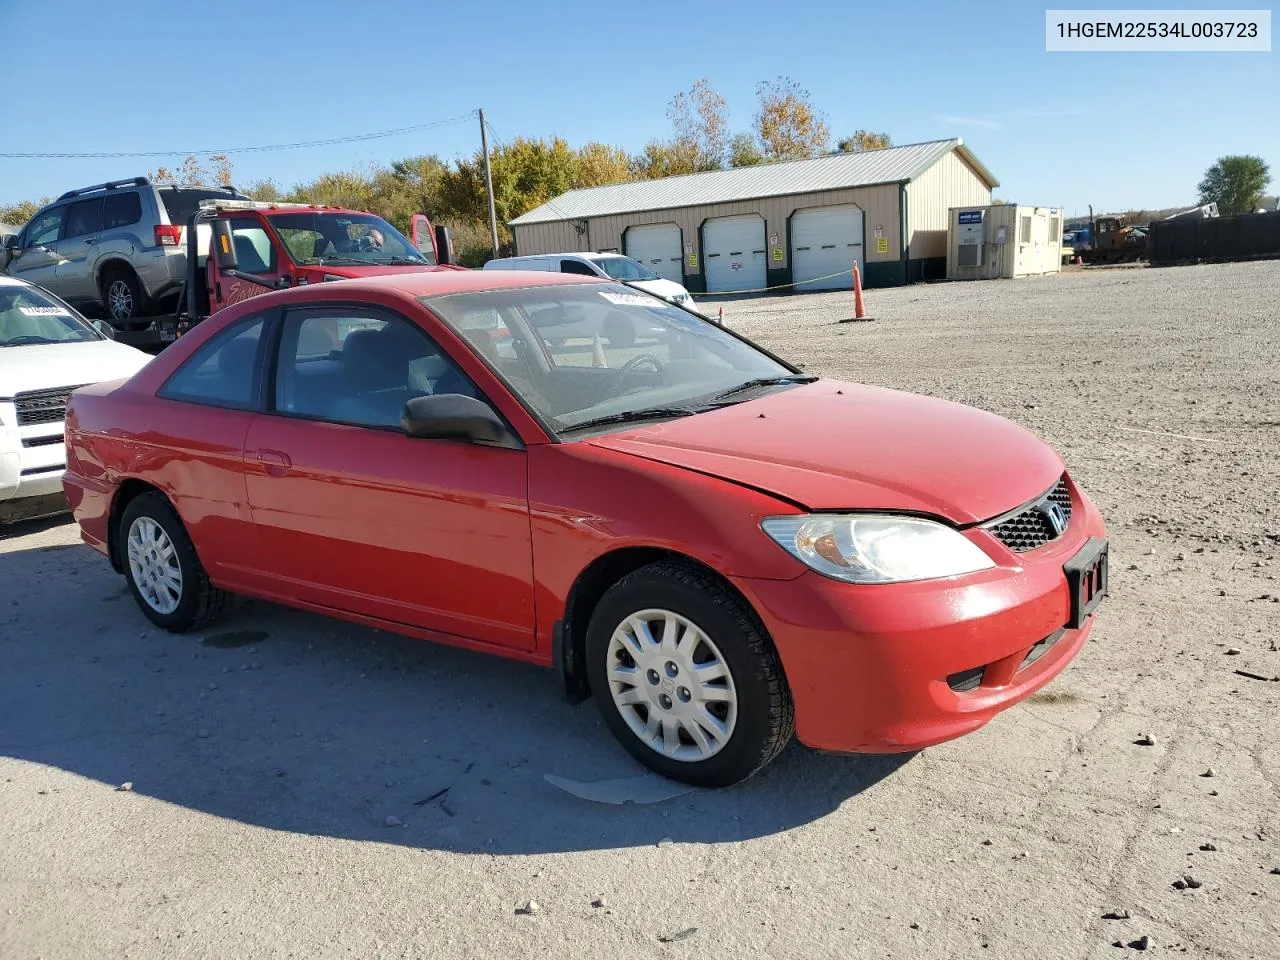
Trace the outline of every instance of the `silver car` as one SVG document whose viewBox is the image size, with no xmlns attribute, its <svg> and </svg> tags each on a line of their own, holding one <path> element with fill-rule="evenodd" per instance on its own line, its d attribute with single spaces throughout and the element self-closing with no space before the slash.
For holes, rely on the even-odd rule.
<svg viewBox="0 0 1280 960">
<path fill-rule="evenodd" d="M 140 176 L 69 191 L 35 214 L 19 233 L 6 239 L 0 258 L 0 271 L 47 289 L 85 311 L 100 314 L 122 329 L 133 329 L 138 319 L 172 306 L 186 278 L 185 226 L 201 198 L 248 199 L 230 187 L 184 187 L 154 184 Z M 201 237 L 201 252 L 207 252 L 207 236 Z"/>
</svg>

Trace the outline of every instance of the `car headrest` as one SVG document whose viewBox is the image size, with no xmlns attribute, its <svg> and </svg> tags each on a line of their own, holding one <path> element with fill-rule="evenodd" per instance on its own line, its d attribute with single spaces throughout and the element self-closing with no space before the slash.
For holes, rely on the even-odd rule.
<svg viewBox="0 0 1280 960">
<path fill-rule="evenodd" d="M 398 388 L 403 388 L 407 385 L 410 358 L 402 338 L 389 335 L 386 330 L 356 330 L 347 335 L 342 352 L 344 377 L 349 387 L 356 392 L 364 392 Z"/>
</svg>

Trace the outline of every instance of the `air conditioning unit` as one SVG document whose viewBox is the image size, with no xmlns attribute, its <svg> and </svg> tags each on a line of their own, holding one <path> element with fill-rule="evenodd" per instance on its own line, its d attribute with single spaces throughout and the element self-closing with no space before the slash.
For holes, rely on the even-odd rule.
<svg viewBox="0 0 1280 960">
<path fill-rule="evenodd" d="M 957 264 L 961 267 L 976 267 L 982 264 L 982 254 L 983 244 L 974 240 L 962 239 L 957 252 Z"/>
</svg>

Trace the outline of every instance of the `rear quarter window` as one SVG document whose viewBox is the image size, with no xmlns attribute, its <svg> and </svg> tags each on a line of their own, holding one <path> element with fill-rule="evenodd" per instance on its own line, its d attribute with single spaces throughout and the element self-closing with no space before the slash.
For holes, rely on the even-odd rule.
<svg viewBox="0 0 1280 960">
<path fill-rule="evenodd" d="M 258 407 L 260 376 L 259 354 L 266 319 L 259 317 L 245 319 L 217 334 L 179 367 L 156 394 L 162 398 L 235 409 L 252 409 Z"/>
<path fill-rule="evenodd" d="M 120 193 L 112 192 L 106 196 L 104 206 L 104 229 L 111 229 L 131 225 L 137 223 L 141 220 L 142 214 L 140 197 L 136 191 L 129 191 Z"/>
</svg>

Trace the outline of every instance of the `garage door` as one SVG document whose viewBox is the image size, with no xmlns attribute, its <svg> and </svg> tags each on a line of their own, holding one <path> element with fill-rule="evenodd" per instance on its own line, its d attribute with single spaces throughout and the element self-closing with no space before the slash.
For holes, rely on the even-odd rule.
<svg viewBox="0 0 1280 960">
<path fill-rule="evenodd" d="M 711 219 L 704 224 L 702 232 L 703 251 L 705 259 L 707 290 L 712 293 L 730 291 L 763 289 L 767 284 L 765 237 L 765 221 L 756 214 Z"/>
<path fill-rule="evenodd" d="M 863 240 L 863 211 L 854 204 L 811 208 L 795 211 L 790 224 L 792 278 L 798 290 L 849 289 L 852 283 L 851 270 L 855 258 L 865 279 Z"/>
<path fill-rule="evenodd" d="M 663 278 L 682 284 L 684 280 L 682 264 L 683 246 L 681 227 L 672 223 L 628 227 L 624 240 L 625 254 L 638 261 Z"/>
</svg>

